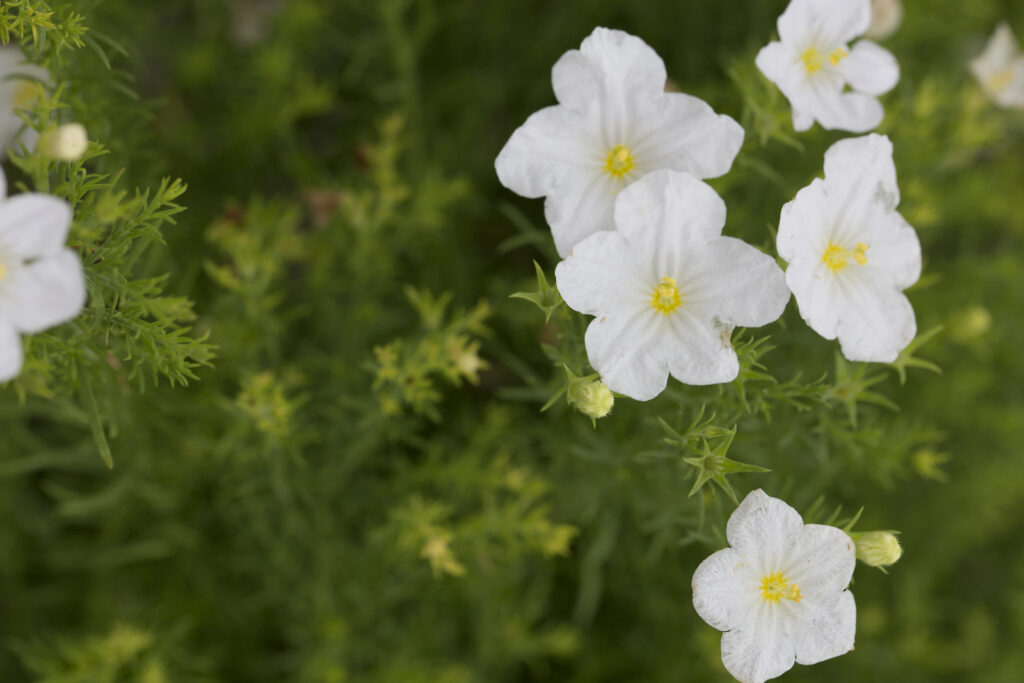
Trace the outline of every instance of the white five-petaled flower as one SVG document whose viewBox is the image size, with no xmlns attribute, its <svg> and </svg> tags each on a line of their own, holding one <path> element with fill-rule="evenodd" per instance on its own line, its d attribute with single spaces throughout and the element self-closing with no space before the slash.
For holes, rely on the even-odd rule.
<svg viewBox="0 0 1024 683">
<path fill-rule="evenodd" d="M 1008 24 L 1003 22 L 996 29 L 982 53 L 969 63 L 971 71 L 988 95 L 1000 106 L 1024 109 L 1024 56 L 1021 52 L 1017 40 Z"/>
<path fill-rule="evenodd" d="M 82 310 L 86 294 L 83 267 L 77 254 L 64 246 L 72 219 L 71 209 L 67 202 L 49 195 L 29 193 L 6 198 L 6 180 L 0 170 L 0 381 L 12 380 L 20 371 L 23 359 L 19 333 L 36 333 L 73 318 Z"/>
<path fill-rule="evenodd" d="M 917 333 L 913 307 L 902 292 L 920 277 L 922 251 L 915 231 L 896 210 L 900 198 L 889 137 L 873 135 L 842 140 L 830 146 L 824 157 L 824 180 L 816 179 L 782 209 L 777 241 L 778 254 L 789 263 L 785 278 L 797 301 L 800 313 L 810 327 L 827 339 L 839 339 L 844 356 L 853 361 L 892 362 Z"/>
<path fill-rule="evenodd" d="M 616 194 L 646 173 L 660 169 L 684 171 L 704 179 L 726 174 L 742 144 L 744 130 L 730 117 L 716 114 L 704 101 L 686 94 L 665 92 L 666 68 L 657 53 L 639 38 L 615 29 L 596 28 L 577 50 L 566 52 L 552 68 L 552 82 L 558 105 L 546 107 L 530 116 L 513 134 L 495 161 L 500 183 L 520 195 L 531 198 L 546 197 L 545 212 L 560 257 L 568 256 L 573 246 L 595 232 L 614 229 L 612 214 Z"/>
<path fill-rule="evenodd" d="M 15 113 L 16 109 L 24 109 L 31 105 L 41 92 L 39 82 L 20 77 L 29 76 L 44 82 L 48 77 L 46 71 L 37 66 L 23 62 L 25 58 L 20 48 L 13 45 L 0 47 L 0 149 L 15 142 L 18 134 L 24 126 L 22 119 Z M 25 142 L 30 148 L 35 141 L 35 131 L 30 130 L 25 133 Z"/>
<path fill-rule="evenodd" d="M 892 54 L 870 40 L 861 40 L 851 47 L 848 42 L 866 32 L 872 19 L 870 0 L 792 0 L 777 22 L 780 41 L 771 42 L 758 53 L 756 63 L 761 72 L 778 86 L 791 103 L 794 128 L 798 131 L 808 130 L 816 121 L 825 128 L 864 132 L 874 129 L 883 119 L 884 110 L 876 97 L 891 90 L 899 80 L 899 66 Z M 853 91 L 844 91 L 848 84 Z"/>
<path fill-rule="evenodd" d="M 904 8 L 901 0 L 871 0 L 871 8 L 872 16 L 870 25 L 864 37 L 876 40 L 883 40 L 894 34 L 902 23 L 904 15 Z"/>
<path fill-rule="evenodd" d="M 835 527 L 804 523 L 794 508 L 758 489 L 749 494 L 730 517 L 725 534 L 731 547 L 715 552 L 698 566 L 692 581 L 694 607 L 703 620 L 724 633 L 721 642 L 722 662 L 730 674 L 743 683 L 759 683 L 780 676 L 796 663 L 811 665 L 843 654 L 853 649 L 856 624 L 856 609 L 853 594 L 846 590 L 855 567 L 855 545 L 848 535 Z"/>
<path fill-rule="evenodd" d="M 569 307 L 595 317 L 586 331 L 585 343 L 589 361 L 610 389 L 638 400 L 649 400 L 665 390 L 668 374 L 687 384 L 702 385 L 732 381 L 738 374 L 738 361 L 729 339 L 733 326 L 761 326 L 779 318 L 789 298 L 782 272 L 773 259 L 738 239 L 720 236 L 726 217 L 726 205 L 711 187 L 688 174 L 665 170 L 649 174 L 620 193 L 613 212 L 617 231 L 596 233 L 575 246 L 570 256 L 555 268 L 558 290 Z"/>
</svg>

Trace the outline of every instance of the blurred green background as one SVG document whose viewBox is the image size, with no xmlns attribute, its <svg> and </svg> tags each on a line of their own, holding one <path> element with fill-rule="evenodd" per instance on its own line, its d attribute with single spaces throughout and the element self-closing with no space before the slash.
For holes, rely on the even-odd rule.
<svg viewBox="0 0 1024 683">
<path fill-rule="evenodd" d="M 169 274 L 168 292 L 195 302 L 194 336 L 208 331 L 216 354 L 185 387 L 137 378 L 114 330 L 94 335 L 109 355 L 81 355 L 94 398 L 27 367 L 18 389 L 0 389 L 0 680 L 57 682 L 268 681 L 729 681 L 718 654 L 719 634 L 694 614 L 689 583 L 696 564 L 718 547 L 733 501 L 713 484 L 688 497 L 696 473 L 657 419 L 683 431 L 698 417 L 737 431 L 728 456 L 773 470 L 729 478 L 740 496 L 756 486 L 791 503 L 812 522 L 865 509 L 856 529 L 899 529 L 906 555 L 887 575 L 859 564 L 853 586 L 859 610 L 856 651 L 814 667 L 794 667 L 788 681 L 1024 681 L 1024 353 L 1024 112 L 995 109 L 965 68 L 1001 19 L 1024 35 L 1024 4 L 1010 0 L 907 0 L 905 24 L 885 44 L 900 60 L 903 79 L 883 101 L 903 196 L 900 211 L 920 233 L 925 276 L 909 293 L 921 333 L 942 328 L 914 353 L 942 368 L 940 373 L 846 364 L 789 309 L 780 323 L 742 336 L 744 367 L 740 383 L 720 388 L 672 387 L 647 405 L 624 399 L 596 427 L 562 402 L 543 414 L 538 409 L 565 381 L 557 359 L 584 373 L 578 339 L 583 320 L 561 311 L 552 324 L 512 292 L 535 289 L 534 259 L 550 274 L 556 261 L 539 202 L 522 199 L 499 187 L 492 161 L 510 134 L 532 112 L 551 103 L 550 66 L 600 24 L 638 34 L 664 58 L 673 84 L 743 123 L 748 137 L 730 175 L 712 182 L 730 207 L 726 231 L 771 252 L 780 207 L 821 171 L 822 153 L 841 133 L 792 134 L 787 103 L 752 67 L 755 52 L 772 38 L 784 0 L 628 2 L 424 0 L 85 0 L 49 6 L 81 14 L 112 60 L 109 70 L 95 50 L 80 47 L 55 68 L 72 112 L 110 152 L 87 164 L 100 172 L 121 171 L 128 187 L 155 188 L 166 175 L 189 184 L 174 225 L 130 267 L 137 278 Z M 108 441 L 115 467 L 108 471 L 96 450 Z"/>
</svg>

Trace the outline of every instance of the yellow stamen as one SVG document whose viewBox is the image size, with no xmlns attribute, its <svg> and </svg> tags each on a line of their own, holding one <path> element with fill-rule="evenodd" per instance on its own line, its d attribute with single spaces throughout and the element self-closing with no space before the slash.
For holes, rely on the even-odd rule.
<svg viewBox="0 0 1024 683">
<path fill-rule="evenodd" d="M 676 279 L 669 277 L 663 277 L 658 285 L 654 289 L 650 304 L 654 308 L 661 313 L 667 315 L 672 313 L 681 305 L 683 300 L 676 283 Z"/>
<path fill-rule="evenodd" d="M 635 161 L 629 148 L 620 144 L 612 148 L 608 153 L 604 167 L 604 170 L 610 175 L 617 180 L 621 180 L 633 170 L 635 166 Z"/>
<path fill-rule="evenodd" d="M 799 603 L 802 599 L 802 595 L 798 585 L 794 583 L 789 583 L 782 572 L 777 572 L 763 577 L 761 581 L 761 595 L 763 600 L 773 604 L 777 604 L 783 599 L 791 600 Z"/>
<path fill-rule="evenodd" d="M 31 107 L 39 98 L 41 94 L 40 86 L 37 82 L 23 79 L 18 79 L 15 83 L 12 100 L 13 109 L 26 109 Z"/>
<path fill-rule="evenodd" d="M 859 265 L 865 265 L 867 262 L 866 252 L 869 248 L 869 245 L 859 241 L 854 249 L 847 249 L 832 242 L 830 242 L 821 259 L 835 274 L 845 268 L 851 258 Z"/>
<path fill-rule="evenodd" d="M 995 73 L 986 80 L 987 87 L 995 94 L 1000 94 L 1011 84 L 1014 75 L 1012 68 L 1006 68 Z"/>
<path fill-rule="evenodd" d="M 816 48 L 811 47 L 804 52 L 800 57 L 808 73 L 812 74 L 820 70 L 823 66 L 822 55 Z"/>
<path fill-rule="evenodd" d="M 843 59 L 849 56 L 848 52 L 844 47 L 839 47 L 829 54 L 829 61 L 833 66 L 837 66 Z"/>
</svg>

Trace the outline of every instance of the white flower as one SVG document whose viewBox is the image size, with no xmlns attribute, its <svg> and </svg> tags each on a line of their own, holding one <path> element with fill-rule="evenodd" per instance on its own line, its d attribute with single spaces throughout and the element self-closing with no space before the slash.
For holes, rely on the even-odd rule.
<svg viewBox="0 0 1024 683">
<path fill-rule="evenodd" d="M 904 8 L 901 0 L 871 0 L 871 23 L 864 36 L 876 40 L 883 40 L 894 34 L 902 23 L 904 15 Z"/>
<path fill-rule="evenodd" d="M 7 182 L 0 170 L 0 381 L 7 381 L 19 374 L 22 364 L 22 349 L 19 333 L 36 333 L 73 318 L 82 310 L 86 295 L 83 269 L 79 256 L 64 246 L 72 216 L 70 206 L 64 201 L 49 195 L 29 193 L 5 199 Z"/>
<path fill-rule="evenodd" d="M 660 169 L 684 171 L 705 179 L 726 174 L 742 144 L 744 130 L 730 117 L 717 114 L 700 99 L 680 93 L 665 93 L 666 69 L 660 57 L 643 40 L 621 31 L 596 28 L 577 50 L 570 50 L 559 59 L 552 71 L 553 88 L 559 104 L 534 113 L 515 131 L 495 161 L 500 183 L 524 197 L 547 197 L 544 210 L 560 257 L 567 256 L 574 245 L 595 232 L 613 229 L 613 207 L 616 194 L 646 173 Z"/>
<path fill-rule="evenodd" d="M 698 566 L 692 581 L 694 607 L 703 620 L 713 627 L 724 632 L 721 643 L 722 661 L 729 673 L 744 683 L 759 683 L 782 675 L 796 663 L 811 665 L 843 654 L 853 649 L 856 624 L 856 609 L 853 595 L 846 589 L 855 567 L 855 545 L 847 533 L 830 526 L 803 523 L 799 514 L 786 503 L 755 489 L 743 501 L 728 520 L 726 534 L 731 547 L 715 552 Z"/>
<path fill-rule="evenodd" d="M 45 82 L 48 78 L 46 71 L 34 65 L 24 63 L 24 55 L 18 47 L 12 45 L 0 48 L 0 149 L 14 143 L 25 123 L 16 115 L 15 110 L 29 107 L 40 94 L 40 86 L 37 81 L 25 79 L 19 76 L 29 76 Z M 29 130 L 25 132 L 25 142 L 30 147 L 35 141 L 35 131 Z"/>
<path fill-rule="evenodd" d="M 733 326 L 762 326 L 780 317 L 789 298 L 781 270 L 773 259 L 738 239 L 720 236 L 726 217 L 726 205 L 709 186 L 688 174 L 663 170 L 649 174 L 620 193 L 613 214 L 617 231 L 596 233 L 577 245 L 570 256 L 556 267 L 557 288 L 568 305 L 579 312 L 596 316 L 587 329 L 585 343 L 590 362 L 610 389 L 638 400 L 649 400 L 664 390 L 669 374 L 686 384 L 703 385 L 732 381 L 738 374 L 738 361 L 729 339 Z"/>
<path fill-rule="evenodd" d="M 902 290 L 916 282 L 921 272 L 921 249 L 915 231 L 896 210 L 900 198 L 889 137 L 874 134 L 840 141 L 828 148 L 824 162 L 825 180 L 816 179 L 782 209 L 777 241 L 778 254 L 789 263 L 786 273 L 787 284 L 795 296 L 801 315 L 809 326 L 828 340 L 838 337 L 844 356 L 853 361 L 892 362 L 913 338 L 917 329 L 913 309 Z"/>
<path fill-rule="evenodd" d="M 797 131 L 808 130 L 816 120 L 825 128 L 861 132 L 870 131 L 881 122 L 885 112 L 876 97 L 892 89 L 899 80 L 899 66 L 892 54 L 871 41 L 861 40 L 851 47 L 848 42 L 865 33 L 871 21 L 870 0 L 792 0 L 777 22 L 780 39 L 762 48 L 756 59 L 757 66 L 766 77 L 777 84 L 792 106 L 793 124 Z M 853 92 L 843 91 L 848 83 Z"/>
<path fill-rule="evenodd" d="M 1024 56 L 1021 52 L 1016 39 L 1008 24 L 1003 22 L 996 29 L 982 53 L 970 63 L 971 71 L 988 95 L 998 104 L 1005 107 L 1024 108 Z"/>
</svg>

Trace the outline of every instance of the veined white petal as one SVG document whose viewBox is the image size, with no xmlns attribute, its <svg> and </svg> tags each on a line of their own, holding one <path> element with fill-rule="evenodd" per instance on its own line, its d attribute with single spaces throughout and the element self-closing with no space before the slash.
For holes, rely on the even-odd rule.
<svg viewBox="0 0 1024 683">
<path fill-rule="evenodd" d="M 837 46 L 863 34 L 871 24 L 871 9 L 870 0 L 844 0 L 840 3 L 833 0 L 792 0 L 778 20 L 777 25 L 780 37 L 784 42 L 797 44 Z"/>
<path fill-rule="evenodd" d="M 544 206 L 546 220 L 551 230 L 557 251 L 563 258 L 568 257 L 579 243 L 588 237 L 602 231 L 611 231 L 615 229 L 613 214 L 614 203 L 625 183 L 613 179 L 605 173 L 594 171 L 584 172 L 579 171 L 572 173 L 566 173 L 557 189 L 547 196 Z"/>
<path fill-rule="evenodd" d="M 890 363 L 895 361 L 900 351 L 910 343 L 916 334 L 916 321 L 913 309 L 905 295 L 891 286 L 871 280 L 868 273 L 862 275 L 852 270 L 847 278 L 841 281 L 843 302 L 837 330 L 842 352 L 846 358 L 853 361 Z"/>
<path fill-rule="evenodd" d="M 893 156 L 893 145 L 887 136 L 872 134 L 863 137 L 840 140 L 831 146 L 825 153 L 824 165 L 826 188 L 829 200 L 836 205 L 835 215 L 842 217 L 849 223 L 857 224 L 873 204 L 890 211 L 894 210 L 900 199 Z"/>
<path fill-rule="evenodd" d="M 648 173 L 642 180 L 630 186 L 619 195 L 615 205 L 615 226 L 642 258 L 647 257 L 653 279 L 652 287 L 663 277 L 683 277 L 680 268 L 687 252 L 700 250 L 711 241 L 718 238 L 725 223 L 726 213 L 725 203 L 710 186 L 688 174 L 665 170 Z"/>
<path fill-rule="evenodd" d="M 798 512 L 785 502 L 767 495 L 760 488 L 747 495 L 728 520 L 726 531 L 728 543 L 753 565 L 754 569 L 764 574 L 774 573 L 784 567 L 804 525 Z"/>
<path fill-rule="evenodd" d="M 813 330 L 826 339 L 832 340 L 837 336 L 840 317 L 845 311 L 843 302 L 839 299 L 836 278 L 824 262 L 819 258 L 817 261 L 805 260 L 791 263 L 786 270 L 786 281 L 797 302 L 800 315 Z"/>
<path fill-rule="evenodd" d="M 629 245 L 620 233 L 608 231 L 595 234 L 576 245 L 571 256 L 559 263 L 555 269 L 556 286 L 563 299 L 572 309 L 588 315 L 598 315 L 611 312 L 627 317 L 640 310 L 650 310 L 649 302 L 654 285 L 647 276 L 636 267 L 630 258 Z"/>
<path fill-rule="evenodd" d="M 80 313 L 85 303 L 86 294 L 83 268 L 80 258 L 72 250 L 66 249 L 39 259 L 28 265 L 12 269 L 0 282 L 0 308 L 4 319 L 13 324 L 15 328 L 24 333 L 35 333 L 72 319 Z"/>
<path fill-rule="evenodd" d="M 594 319 L 588 327 L 585 336 L 585 344 L 589 361 L 601 376 L 602 380 L 611 390 L 639 401 L 646 401 L 655 397 L 665 389 L 669 372 L 664 356 L 666 349 L 676 341 L 666 334 L 666 323 L 660 313 L 649 306 L 626 316 L 622 310 L 614 314 L 603 314 Z"/>
<path fill-rule="evenodd" d="M 794 199 L 783 206 L 776 241 L 776 245 L 779 255 L 789 263 L 804 258 L 818 261 L 827 248 L 833 229 L 833 216 L 830 210 L 823 180 L 816 178 L 807 186 L 799 191 Z"/>
<path fill-rule="evenodd" d="M 670 374 L 683 383 L 698 386 L 730 382 L 737 378 L 739 367 L 738 358 L 731 344 L 730 336 L 732 327 L 719 321 L 705 319 L 689 313 L 685 300 L 680 309 L 668 317 L 664 324 L 670 328 L 671 334 L 657 352 L 666 361 Z"/>
<path fill-rule="evenodd" d="M 823 128 L 830 130 L 841 130 L 857 133 L 864 133 L 874 129 L 881 123 L 884 117 L 884 109 L 876 97 L 856 92 L 844 92 L 834 96 L 830 96 L 819 99 L 815 104 L 814 115 Z"/>
<path fill-rule="evenodd" d="M 20 337 L 15 329 L 8 320 L 0 317 L 0 382 L 5 382 L 17 376 L 20 372 L 23 362 L 23 353 Z"/>
<path fill-rule="evenodd" d="M 770 606 L 762 605 L 741 625 L 723 634 L 721 644 L 722 661 L 725 667 L 740 683 L 760 683 L 780 676 L 794 666 L 796 652 L 793 634 L 795 625 L 788 610 L 774 609 Z"/>
<path fill-rule="evenodd" d="M 699 178 L 714 178 L 727 173 L 742 145 L 744 134 L 742 127 L 729 116 L 716 114 L 708 104 L 698 98 L 680 93 L 666 93 L 640 108 L 634 128 L 636 137 L 632 143 L 638 166 L 647 169 L 669 169 L 689 173 Z"/>
<path fill-rule="evenodd" d="M 26 193 L 9 198 L 0 203 L 0 252 L 6 259 L 12 256 L 24 259 L 38 258 L 55 253 L 63 249 L 71 223 L 72 215 L 70 205 L 65 201 L 49 195 Z"/>
<path fill-rule="evenodd" d="M 837 68 L 854 90 L 870 95 L 881 95 L 891 90 L 898 83 L 900 75 L 899 65 L 893 54 L 870 40 L 860 40 L 853 47 L 847 57 L 840 61 Z"/>
<path fill-rule="evenodd" d="M 846 589 L 852 577 L 856 562 L 856 551 L 854 542 L 846 533 L 836 527 L 814 524 L 808 524 L 803 527 L 798 536 L 794 548 L 784 572 L 789 581 L 798 585 L 803 596 L 810 598 L 817 596 L 837 593 Z"/>
<path fill-rule="evenodd" d="M 820 595 L 806 597 L 800 604 L 802 614 L 800 620 L 794 625 L 793 640 L 797 662 L 803 665 L 811 665 L 847 653 L 854 648 L 856 624 L 856 608 L 853 594 L 849 590 L 836 593 L 824 593 Z"/>
<path fill-rule="evenodd" d="M 725 548 L 714 553 L 703 561 L 694 573 L 692 581 L 693 603 L 698 615 L 711 626 L 721 631 L 731 630 L 744 622 L 759 598 L 756 592 L 757 580 L 751 567 L 738 552 L 731 548 Z"/>
<path fill-rule="evenodd" d="M 663 92 L 667 76 L 664 63 L 655 51 L 641 39 L 620 30 L 598 27 L 582 42 L 579 52 L 591 62 L 601 74 L 601 91 L 592 93 L 616 102 L 643 101 L 650 100 Z"/>
<path fill-rule="evenodd" d="M 859 241 L 868 244 L 866 268 L 874 273 L 877 269 L 886 274 L 895 288 L 902 290 L 916 283 L 920 276 L 922 265 L 921 247 L 916 232 L 897 211 L 870 213 L 860 235 L 850 243 Z"/>
<path fill-rule="evenodd" d="M 596 175 L 604 161 L 601 156 L 601 145 L 595 137 L 594 123 L 579 113 L 562 106 L 550 106 L 532 114 L 523 125 L 515 131 L 497 157 L 495 166 L 500 182 L 509 189 L 525 197 L 536 198 L 555 192 L 565 183 L 567 176 L 580 173 Z"/>
<path fill-rule="evenodd" d="M 691 261 L 692 272 L 680 274 L 680 288 L 685 302 L 684 309 L 707 319 L 717 321 L 721 327 L 730 328 L 737 326 L 757 327 L 770 323 L 782 315 L 790 296 L 783 272 L 772 258 L 740 240 L 729 237 L 721 237 L 711 242 L 699 258 Z"/>
<path fill-rule="evenodd" d="M 602 94 L 603 78 L 598 66 L 579 50 L 573 49 L 563 54 L 552 68 L 552 83 L 555 96 L 560 104 L 578 111 L 585 111 L 599 103 Z"/>
</svg>

